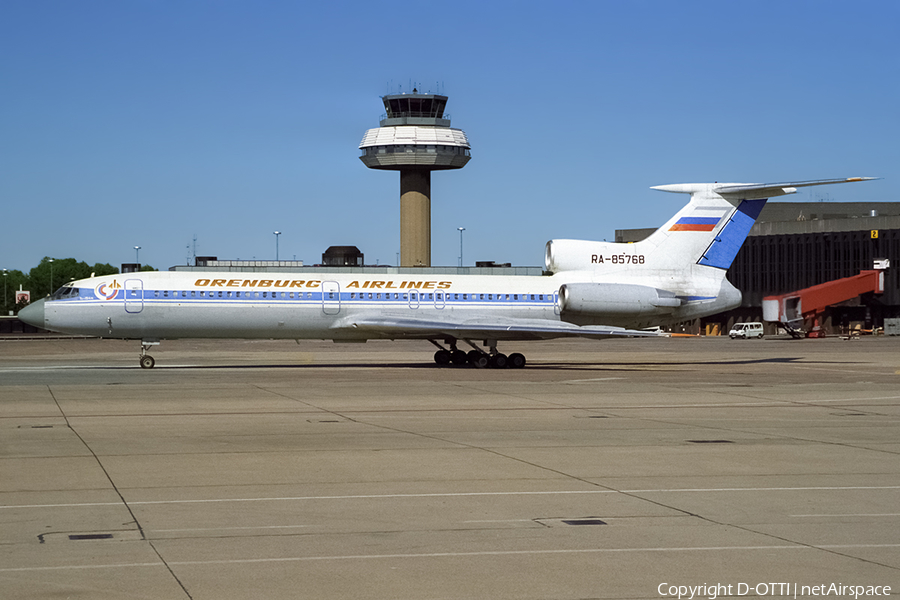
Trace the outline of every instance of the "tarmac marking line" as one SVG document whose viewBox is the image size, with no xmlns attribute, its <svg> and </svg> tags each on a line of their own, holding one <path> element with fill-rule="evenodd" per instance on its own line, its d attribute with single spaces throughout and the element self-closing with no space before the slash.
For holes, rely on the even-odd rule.
<svg viewBox="0 0 900 600">
<path fill-rule="evenodd" d="M 518 492 L 471 492 L 406 494 L 318 496 L 241 498 L 129 501 L 129 505 L 200 504 L 205 503 L 254 502 L 283 502 L 288 501 L 394 499 L 418 498 L 460 497 L 511 496 L 584 495 L 598 494 L 677 493 L 744 492 L 799 491 L 851 491 L 874 490 L 900 490 L 900 485 L 895 486 L 831 486 L 785 487 L 719 488 L 626 489 L 622 490 L 605 489 L 599 490 L 522 491 Z M 120 506 L 122 502 L 45 504 L 25 505 L 0 505 L 0 509 L 67 508 L 101 506 Z"/>
<path fill-rule="evenodd" d="M 171 532 L 211 531 L 254 530 L 281 529 L 307 528 L 310 525 L 274 525 L 270 526 L 247 526 L 195 528 L 165 529 L 151 529 L 154 533 Z"/>
<path fill-rule="evenodd" d="M 849 513 L 845 514 L 810 514 L 788 515 L 789 517 L 802 518 L 814 518 L 819 517 L 826 518 L 849 517 L 893 517 L 900 516 L 900 513 Z"/>
<path fill-rule="evenodd" d="M 535 522 L 537 519 L 496 519 L 492 520 L 471 520 L 461 521 L 464 523 L 500 523 L 523 522 Z"/>
<path fill-rule="evenodd" d="M 605 553 L 678 552 L 762 551 L 783 550 L 816 550 L 882 548 L 900 548 L 900 544 L 847 544 L 818 546 L 798 545 L 731 546 L 621 548 L 560 549 L 550 550 L 508 550 L 461 552 L 410 553 L 314 556 L 207 560 L 187 561 L 171 561 L 155 563 L 128 563 L 93 565 L 71 565 L 36 567 L 22 567 L 0 568 L 0 573 L 86 569 L 124 568 L 179 566 L 199 566 L 208 565 L 327 561 L 397 559 L 461 558 L 489 556 L 513 556 L 599 554 Z"/>
<path fill-rule="evenodd" d="M 141 369 L 140 365 L 103 365 L 105 366 L 89 365 L 82 366 L 78 365 L 61 365 L 57 366 L 12 367 L 4 368 L 0 368 L 0 373 L 22 373 L 40 371 L 73 370 L 104 370 Z M 185 364 L 181 365 L 173 364 L 159 365 L 155 368 L 167 369 L 180 368 L 194 368 L 201 365 L 193 365 Z"/>
</svg>

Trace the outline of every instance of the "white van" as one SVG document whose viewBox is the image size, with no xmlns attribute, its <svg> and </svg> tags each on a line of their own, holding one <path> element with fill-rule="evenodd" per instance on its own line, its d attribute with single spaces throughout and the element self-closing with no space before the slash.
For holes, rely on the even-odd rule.
<svg viewBox="0 0 900 600">
<path fill-rule="evenodd" d="M 745 323 L 736 323 L 729 332 L 729 337 L 733 339 L 740 337 L 744 339 L 754 338 L 762 339 L 764 334 L 763 324 L 759 322 L 749 322 Z"/>
</svg>

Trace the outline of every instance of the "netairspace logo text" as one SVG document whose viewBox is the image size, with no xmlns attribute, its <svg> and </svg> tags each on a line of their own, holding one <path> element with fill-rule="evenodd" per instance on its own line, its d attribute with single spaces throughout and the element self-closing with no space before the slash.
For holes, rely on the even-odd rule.
<svg viewBox="0 0 900 600">
<path fill-rule="evenodd" d="M 886 597 L 891 595 L 891 587 L 875 585 L 847 585 L 840 583 L 809 585 L 788 582 L 768 583 L 705 584 L 699 585 L 682 585 L 663 582 L 656 588 L 660 596 L 688 600 L 703 598 L 714 600 L 719 597 L 762 596 L 791 597 L 795 598 L 832 596 L 850 598 Z"/>
</svg>

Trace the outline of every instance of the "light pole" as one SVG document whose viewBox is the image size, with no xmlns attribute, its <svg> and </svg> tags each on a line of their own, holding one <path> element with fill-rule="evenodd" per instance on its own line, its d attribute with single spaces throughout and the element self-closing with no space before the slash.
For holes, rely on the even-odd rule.
<svg viewBox="0 0 900 600">
<path fill-rule="evenodd" d="M 140 263 L 139 258 L 139 251 L 141 248 L 141 246 L 134 246 L 134 248 L 136 252 L 136 264 L 138 264 Z"/>
<path fill-rule="evenodd" d="M 53 287 L 53 264 L 54 260 L 55 259 L 52 258 L 48 259 L 48 260 L 50 264 L 50 294 L 52 294 L 54 290 Z"/>
<path fill-rule="evenodd" d="M 7 269 L 3 269 L 4 285 L 4 297 L 3 295 L 4 303 L 4 315 L 8 313 L 7 290 L 7 282 L 8 274 Z"/>
<path fill-rule="evenodd" d="M 276 261 L 279 261 L 279 237 L 282 233 L 279 231 L 274 231 L 273 234 L 275 235 L 276 239 Z"/>
<path fill-rule="evenodd" d="M 460 235 L 460 246 L 459 267 L 463 267 L 463 231 L 465 231 L 465 227 L 458 227 Z"/>
</svg>

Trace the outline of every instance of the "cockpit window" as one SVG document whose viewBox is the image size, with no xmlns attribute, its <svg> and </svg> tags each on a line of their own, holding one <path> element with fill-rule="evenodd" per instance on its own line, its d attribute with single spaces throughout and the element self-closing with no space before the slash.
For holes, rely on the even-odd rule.
<svg viewBox="0 0 900 600">
<path fill-rule="evenodd" d="M 57 289 L 51 296 L 52 301 L 75 296 L 78 296 L 79 292 L 78 287 L 73 287 L 70 283 Z"/>
</svg>

